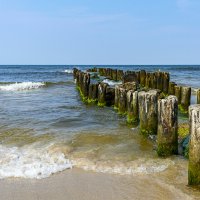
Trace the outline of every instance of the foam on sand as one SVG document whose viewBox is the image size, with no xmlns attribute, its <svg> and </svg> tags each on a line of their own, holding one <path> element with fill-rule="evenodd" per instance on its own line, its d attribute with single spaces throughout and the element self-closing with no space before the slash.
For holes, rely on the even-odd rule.
<svg viewBox="0 0 200 200">
<path fill-rule="evenodd" d="M 26 146 L 26 149 L 22 148 L 14 147 L 11 148 L 0 145 L 0 179 L 8 178 L 12 177 L 23 178 L 33 178 L 38 179 L 45 178 L 49 176 L 54 173 L 62 171 L 66 169 L 72 168 L 72 164 L 69 160 L 65 158 L 65 156 L 62 152 L 58 151 L 54 151 L 54 152 L 48 150 L 48 148 L 27 148 Z"/>
<path fill-rule="evenodd" d="M 158 173 L 166 170 L 170 165 L 174 165 L 173 161 L 169 159 L 164 160 L 160 159 L 138 159 L 133 161 L 122 163 L 124 162 L 101 161 L 93 162 L 90 160 L 84 158 L 82 159 L 77 159 L 72 161 L 74 166 L 81 168 L 85 170 L 93 171 L 97 172 L 115 174 L 126 175 L 143 174 L 147 174 Z"/>
<path fill-rule="evenodd" d="M 37 89 L 42 87 L 46 85 L 45 84 L 44 82 L 23 82 L 21 83 L 15 83 L 3 85 L 0 85 L 0 90 L 5 91 L 17 91 L 28 90 Z"/>
</svg>

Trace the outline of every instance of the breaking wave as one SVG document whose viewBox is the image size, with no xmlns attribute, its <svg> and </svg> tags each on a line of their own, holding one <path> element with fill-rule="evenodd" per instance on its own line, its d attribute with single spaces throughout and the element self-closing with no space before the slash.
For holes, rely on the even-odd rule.
<svg viewBox="0 0 200 200">
<path fill-rule="evenodd" d="M 56 85 L 69 85 L 74 84 L 74 82 L 69 80 L 70 81 L 62 82 L 64 81 L 56 82 L 26 82 L 16 83 L 18 82 L 14 83 L 12 82 L 8 83 L 2 82 L 0 84 L 0 91 L 18 91 L 29 90 L 36 89 L 44 87 L 48 87 Z"/>
<path fill-rule="evenodd" d="M 28 90 L 37 89 L 42 87 L 46 85 L 45 84 L 44 82 L 23 82 L 21 83 L 15 83 L 2 85 L 0 86 L 0 90 L 5 91 L 15 91 Z"/>
<path fill-rule="evenodd" d="M 65 73 L 72 74 L 73 73 L 73 69 L 68 69 L 64 70 Z"/>
</svg>

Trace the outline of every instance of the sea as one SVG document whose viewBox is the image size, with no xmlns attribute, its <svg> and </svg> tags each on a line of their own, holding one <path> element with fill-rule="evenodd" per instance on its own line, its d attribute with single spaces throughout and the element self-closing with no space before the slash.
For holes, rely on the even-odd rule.
<svg viewBox="0 0 200 200">
<path fill-rule="evenodd" d="M 183 157 L 177 156 L 164 159 L 158 158 L 155 151 L 155 146 L 154 142 L 140 135 L 137 127 L 133 127 L 127 126 L 125 117 L 117 114 L 113 107 L 101 107 L 85 104 L 81 99 L 73 78 L 73 67 L 84 70 L 94 67 L 105 67 L 129 70 L 166 71 L 170 73 L 171 77 L 171 81 L 175 81 L 179 85 L 191 86 L 193 89 L 192 104 L 196 102 L 195 92 L 200 86 L 200 66 L 151 66 L 144 65 L 117 66 L 73 65 L 0 65 L 0 179 L 15 178 L 38 179 L 46 178 L 61 171 L 76 168 L 92 171 L 99 173 L 107 173 L 123 175 L 129 175 L 156 174 L 164 171 L 180 162 L 187 162 Z M 111 84 L 116 84 L 109 80 L 103 80 Z"/>
</svg>

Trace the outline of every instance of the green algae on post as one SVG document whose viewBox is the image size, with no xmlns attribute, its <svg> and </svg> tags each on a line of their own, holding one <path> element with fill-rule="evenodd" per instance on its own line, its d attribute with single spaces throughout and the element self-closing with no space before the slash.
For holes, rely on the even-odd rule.
<svg viewBox="0 0 200 200">
<path fill-rule="evenodd" d="M 181 87 L 181 102 L 180 109 L 182 112 L 186 112 L 187 114 L 188 110 L 189 105 L 190 107 L 191 92 L 191 87 Z"/>
<path fill-rule="evenodd" d="M 177 86 L 177 84 L 174 88 L 174 93 L 175 91 L 174 95 L 176 96 L 178 100 L 178 104 L 182 103 L 181 102 L 181 86 Z"/>
<path fill-rule="evenodd" d="M 145 70 L 141 70 L 140 73 L 140 85 L 143 87 L 145 87 L 145 83 L 147 82 L 145 82 L 146 78 L 146 71 Z"/>
<path fill-rule="evenodd" d="M 132 124 L 136 124 L 138 122 L 139 118 L 138 101 L 138 92 L 133 90 L 131 90 L 127 92 L 127 123 Z"/>
<path fill-rule="evenodd" d="M 189 157 L 188 176 L 188 184 L 191 185 L 200 185 L 200 105 L 198 104 L 197 104 L 189 107 L 189 114 L 190 130 L 190 134 L 191 136 L 189 146 Z"/>
<path fill-rule="evenodd" d="M 98 87 L 98 106 L 101 106 L 102 107 L 106 105 L 106 89 L 108 86 L 108 84 L 107 83 L 103 83 L 103 82 L 99 84 Z"/>
<path fill-rule="evenodd" d="M 197 104 L 200 104 L 200 89 L 198 89 L 197 92 Z"/>
<path fill-rule="evenodd" d="M 157 152 L 158 156 L 163 156 L 163 157 L 175 154 L 179 153 L 178 152 L 178 101 L 176 97 L 171 95 L 166 98 L 167 99 L 162 99 L 158 100 L 158 127 L 157 134 L 158 132 L 157 143 Z"/>
<path fill-rule="evenodd" d="M 168 94 L 170 95 L 174 95 L 175 93 L 175 86 L 178 85 L 174 82 L 169 82 Z"/>
<path fill-rule="evenodd" d="M 119 89 L 119 97 L 118 106 L 118 110 L 119 114 L 126 114 L 127 109 L 127 105 L 126 100 L 127 102 L 126 98 L 127 98 L 126 94 L 127 92 L 125 88 L 121 87 Z"/>
<path fill-rule="evenodd" d="M 98 84 L 90 84 L 89 86 L 88 103 L 94 103 L 98 101 Z"/>
<path fill-rule="evenodd" d="M 157 120 L 158 122 L 157 114 L 157 110 L 158 102 L 157 104 L 158 98 L 158 91 L 156 90 L 151 90 L 147 92 L 141 91 L 141 93 L 140 91 L 138 95 L 139 109 L 140 127 L 140 132 L 144 135 L 156 134 L 157 132 Z"/>
</svg>

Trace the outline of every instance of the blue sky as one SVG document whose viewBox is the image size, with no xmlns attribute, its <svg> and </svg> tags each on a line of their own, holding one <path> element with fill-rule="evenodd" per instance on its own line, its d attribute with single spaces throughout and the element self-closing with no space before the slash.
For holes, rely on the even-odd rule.
<svg viewBox="0 0 200 200">
<path fill-rule="evenodd" d="M 0 0 L 0 64 L 123 64 L 200 64 L 200 0 L 55 0 Z"/>
</svg>

